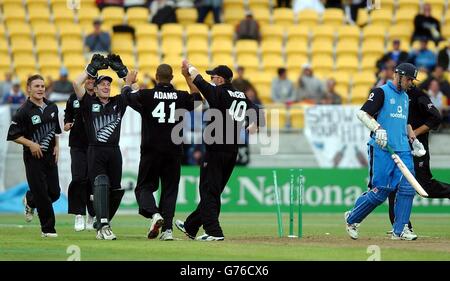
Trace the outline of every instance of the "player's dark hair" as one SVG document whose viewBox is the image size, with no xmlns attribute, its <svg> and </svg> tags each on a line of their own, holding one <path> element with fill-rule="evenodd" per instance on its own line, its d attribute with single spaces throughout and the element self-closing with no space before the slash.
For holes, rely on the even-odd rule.
<svg viewBox="0 0 450 281">
<path fill-rule="evenodd" d="M 159 65 L 156 72 L 156 76 L 158 77 L 159 82 L 171 83 L 170 82 L 173 77 L 173 71 L 171 66 L 167 64 L 163 64 Z"/>
<path fill-rule="evenodd" d="M 43 80 L 44 82 L 44 78 L 41 75 L 37 74 L 30 76 L 27 80 L 27 86 L 30 86 L 32 82 L 32 81 L 37 80 Z"/>
</svg>

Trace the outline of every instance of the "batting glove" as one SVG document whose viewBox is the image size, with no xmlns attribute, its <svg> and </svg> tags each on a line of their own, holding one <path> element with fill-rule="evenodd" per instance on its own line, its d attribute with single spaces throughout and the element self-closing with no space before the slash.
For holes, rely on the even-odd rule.
<svg viewBox="0 0 450 281">
<path fill-rule="evenodd" d="M 375 140 L 378 145 L 382 148 L 385 148 L 387 144 L 387 133 L 385 129 L 380 129 L 382 128 L 375 130 Z"/>
<path fill-rule="evenodd" d="M 89 65 L 86 67 L 86 71 L 90 77 L 97 77 L 97 71 L 103 69 L 107 69 L 108 67 L 108 62 L 105 57 L 104 57 L 100 54 L 94 54 Z"/>
<path fill-rule="evenodd" d="M 123 63 L 119 55 L 113 54 L 109 54 L 107 58 L 109 65 L 117 74 L 119 78 L 123 78 L 127 76 L 128 71 L 126 67 Z"/>
<path fill-rule="evenodd" d="M 426 150 L 425 150 L 423 145 L 417 138 L 412 142 L 412 146 L 413 150 L 412 152 L 413 156 L 417 157 L 421 157 L 425 155 L 426 154 Z"/>
</svg>

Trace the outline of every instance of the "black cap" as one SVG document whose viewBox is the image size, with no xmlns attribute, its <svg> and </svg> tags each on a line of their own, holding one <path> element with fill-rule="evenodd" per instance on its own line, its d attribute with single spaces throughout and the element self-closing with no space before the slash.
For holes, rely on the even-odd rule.
<svg viewBox="0 0 450 281">
<path fill-rule="evenodd" d="M 106 80 L 110 82 L 111 83 L 113 79 L 111 77 L 104 75 L 100 75 L 100 77 L 99 75 L 94 83 L 94 86 L 97 86 L 102 80 Z"/>
<path fill-rule="evenodd" d="M 231 69 L 228 66 L 224 65 L 220 65 L 211 70 L 207 70 L 206 73 L 210 75 L 216 75 L 221 77 L 227 80 L 229 80 L 233 77 L 233 73 Z"/>
<path fill-rule="evenodd" d="M 409 63 L 401 63 L 396 67 L 395 72 L 407 77 L 412 78 L 416 80 L 418 72 L 418 69 L 413 64 Z"/>
</svg>

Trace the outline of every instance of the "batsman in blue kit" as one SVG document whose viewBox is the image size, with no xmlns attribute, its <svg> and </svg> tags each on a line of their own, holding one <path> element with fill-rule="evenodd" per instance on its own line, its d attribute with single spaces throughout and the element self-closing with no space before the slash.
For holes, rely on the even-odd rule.
<svg viewBox="0 0 450 281">
<path fill-rule="evenodd" d="M 357 115 L 358 119 L 371 131 L 368 147 L 369 171 L 369 190 L 361 195 L 356 201 L 352 210 L 345 213 L 346 231 L 352 239 L 358 239 L 358 226 L 365 217 L 386 200 L 391 192 L 397 190 L 397 195 L 394 209 L 395 215 L 392 237 L 393 240 L 416 240 L 417 236 L 408 227 L 415 191 L 396 165 L 386 147 L 388 144 L 402 160 L 412 174 L 414 174 L 413 154 L 423 154 L 423 145 L 416 139 L 413 131 L 408 122 L 409 99 L 406 91 L 417 77 L 417 68 L 409 63 L 402 63 L 396 67 L 394 79 L 386 84 L 373 90 Z M 414 150 L 411 151 L 410 141 Z"/>
</svg>

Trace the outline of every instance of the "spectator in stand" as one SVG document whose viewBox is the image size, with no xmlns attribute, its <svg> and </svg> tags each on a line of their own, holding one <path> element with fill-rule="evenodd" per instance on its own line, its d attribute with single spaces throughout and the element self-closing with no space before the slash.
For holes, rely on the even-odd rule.
<svg viewBox="0 0 450 281">
<path fill-rule="evenodd" d="M 442 109 L 443 110 L 445 106 L 443 103 L 443 99 L 444 95 L 443 94 L 440 90 L 439 83 L 437 80 L 434 79 L 430 81 L 427 93 L 434 106 L 442 113 Z"/>
<path fill-rule="evenodd" d="M 439 51 L 437 60 L 437 64 L 442 67 L 443 67 L 444 70 L 449 71 L 450 71 L 450 39 L 449 37 L 447 47 L 444 48 Z"/>
<path fill-rule="evenodd" d="M 169 23 L 178 23 L 177 18 L 174 6 L 174 2 L 169 0 L 155 0 L 151 3 L 150 8 L 151 13 L 150 15 L 151 19 L 151 23 L 157 24 L 159 28 L 164 24 Z"/>
<path fill-rule="evenodd" d="M 287 103 L 287 104 L 295 102 L 296 99 L 293 82 L 288 79 L 287 74 L 287 68 L 278 68 L 278 77 L 273 80 L 272 83 L 271 90 L 272 100 L 277 103 Z"/>
<path fill-rule="evenodd" d="M 377 75 L 377 81 L 374 85 L 374 88 L 379 87 L 387 83 L 388 80 L 392 80 L 394 77 L 395 67 L 396 65 L 394 61 L 392 60 L 388 60 L 384 65 L 380 72 Z"/>
<path fill-rule="evenodd" d="M 251 85 L 251 84 L 248 80 L 244 78 L 244 74 L 245 70 L 244 67 L 240 66 L 238 66 L 237 71 L 237 76 L 232 82 L 233 87 L 240 91 L 245 93 L 249 88 Z"/>
<path fill-rule="evenodd" d="M 443 66 L 436 66 L 434 70 L 419 86 L 420 89 L 427 91 L 432 80 L 436 80 L 439 84 L 439 87 L 443 94 L 447 97 L 447 101 L 450 101 L 450 84 L 445 77 L 445 70 L 441 67 Z"/>
<path fill-rule="evenodd" d="M 343 4 L 344 8 L 345 16 L 348 22 L 354 25 L 357 21 L 358 10 L 361 9 L 367 9 L 367 3 L 369 3 L 365 0 L 343 0 Z"/>
<path fill-rule="evenodd" d="M 432 16 L 431 11 L 431 6 L 428 2 L 423 5 L 423 13 L 416 15 L 414 19 L 414 24 L 415 28 L 411 40 L 411 42 L 425 38 L 428 40 L 434 41 L 437 47 L 438 42 L 442 40 L 441 33 L 440 24 L 438 20 Z"/>
<path fill-rule="evenodd" d="M 95 19 L 93 22 L 94 29 L 93 33 L 90 34 L 86 37 L 85 42 L 85 46 L 88 48 L 89 52 L 96 53 L 101 52 L 105 53 L 109 53 L 111 49 L 111 38 L 109 33 L 101 30 L 101 25 L 102 23 L 100 19 Z"/>
<path fill-rule="evenodd" d="M 248 99 L 251 101 L 256 105 L 262 105 L 262 103 L 259 97 L 256 89 L 251 83 L 250 86 L 245 93 Z"/>
<path fill-rule="evenodd" d="M 96 0 L 96 3 L 99 9 L 101 10 L 105 7 L 110 6 L 118 6 L 123 7 L 124 3 L 124 0 Z"/>
<path fill-rule="evenodd" d="M 54 82 L 51 76 L 49 74 L 44 81 L 45 85 L 45 96 L 48 100 L 50 96 L 50 95 L 53 91 L 53 84 Z"/>
<path fill-rule="evenodd" d="M 10 92 L 10 91 L 12 87 L 12 73 L 10 72 L 5 72 L 4 75 L 5 78 L 4 81 L 0 81 L 0 101 L 4 95 Z"/>
<path fill-rule="evenodd" d="M 343 2 L 342 4 L 342 0 L 325 0 L 325 8 L 342 8 Z"/>
<path fill-rule="evenodd" d="M 19 88 L 21 87 L 20 80 L 16 79 L 15 78 L 12 82 L 12 86 L 9 92 L 8 92 L 3 96 L 2 100 L 2 104 L 7 104 L 20 105 L 24 103 L 26 99 L 26 97 L 22 90 Z"/>
<path fill-rule="evenodd" d="M 434 52 L 429 49 L 428 50 L 427 44 L 428 46 L 428 39 L 424 38 L 420 39 L 420 46 L 418 50 L 413 50 L 410 54 L 408 61 L 413 64 L 420 70 L 428 72 L 432 71 L 436 64 L 436 56 Z"/>
<path fill-rule="evenodd" d="M 302 73 L 299 78 L 297 87 L 299 101 L 302 101 L 308 103 L 318 103 L 324 96 L 326 91 L 324 83 L 319 79 L 314 76 L 313 71 L 310 65 L 306 63 L 302 67 Z"/>
<path fill-rule="evenodd" d="M 291 8 L 291 4 L 292 0 L 277 0 L 277 7 L 282 7 Z"/>
<path fill-rule="evenodd" d="M 293 4 L 293 10 L 295 14 L 296 14 L 303 10 L 309 10 L 311 9 L 316 11 L 317 13 L 322 14 L 324 10 L 324 6 L 321 0 L 295 0 Z"/>
<path fill-rule="evenodd" d="M 249 10 L 248 9 L 245 13 L 245 19 L 241 20 L 236 27 L 236 36 L 237 40 L 244 39 L 257 40 L 258 42 L 261 40 L 260 27 L 258 22 L 253 18 L 253 13 Z"/>
<path fill-rule="evenodd" d="M 377 67 L 380 71 L 383 68 L 385 63 L 389 60 L 391 60 L 395 62 L 395 63 L 394 67 L 404 62 L 407 62 L 408 58 L 408 54 L 407 52 L 400 49 L 400 40 L 396 39 L 394 39 L 392 43 L 392 51 L 390 51 L 383 55 L 383 57 L 377 61 Z"/>
<path fill-rule="evenodd" d="M 59 79 L 53 82 L 53 90 L 49 97 L 51 101 L 55 102 L 62 101 L 66 101 L 69 99 L 70 95 L 74 93 L 73 83 L 68 79 L 68 72 L 66 68 L 64 67 L 63 66 L 60 70 L 60 75 Z"/>
<path fill-rule="evenodd" d="M 320 101 L 319 103 L 322 104 L 342 104 L 342 100 L 341 95 L 337 93 L 335 89 L 336 83 L 335 79 L 331 78 L 326 81 L 326 83 L 327 89 L 324 96 Z"/>
<path fill-rule="evenodd" d="M 209 12 L 212 11 L 214 17 L 214 21 L 217 25 L 217 23 L 221 23 L 221 15 L 223 4 L 223 0 L 195 0 L 195 2 L 194 2 L 198 12 L 198 17 L 197 22 L 202 24 L 205 20 Z"/>
</svg>

